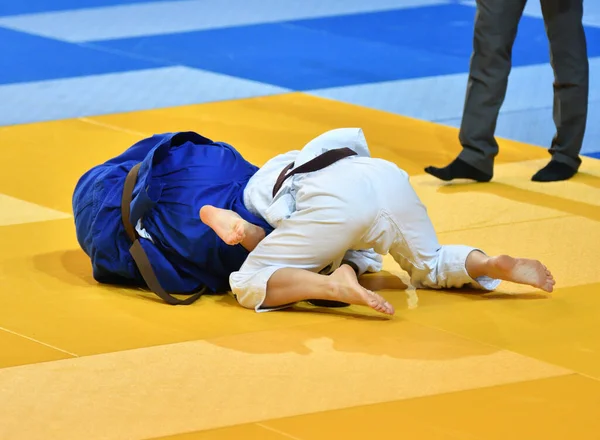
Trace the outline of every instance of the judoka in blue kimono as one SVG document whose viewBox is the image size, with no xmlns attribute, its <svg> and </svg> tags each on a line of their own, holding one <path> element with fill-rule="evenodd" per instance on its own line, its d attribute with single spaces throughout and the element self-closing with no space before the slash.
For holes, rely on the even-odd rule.
<svg viewBox="0 0 600 440">
<path fill-rule="evenodd" d="M 102 283 L 144 286 L 144 281 L 129 252 L 131 243 L 125 232 L 121 215 L 121 197 L 126 176 L 134 165 L 141 163 L 131 205 L 131 221 L 142 238 L 140 242 L 164 290 L 170 293 L 191 293 L 205 287 L 212 292 L 229 291 L 228 276 L 240 268 L 249 253 L 240 245 L 228 246 L 208 227 L 199 218 L 199 209 L 207 204 L 235 211 L 248 222 L 260 226 L 268 233 L 273 229 L 266 221 L 250 212 L 244 205 L 243 192 L 249 180 L 259 168 L 244 159 L 235 148 L 225 142 L 215 142 L 191 131 L 156 135 L 138 142 L 122 154 L 90 170 L 82 176 L 76 186 L 73 197 L 73 207 L 77 238 L 81 247 L 91 259 L 94 279 Z"/>
</svg>

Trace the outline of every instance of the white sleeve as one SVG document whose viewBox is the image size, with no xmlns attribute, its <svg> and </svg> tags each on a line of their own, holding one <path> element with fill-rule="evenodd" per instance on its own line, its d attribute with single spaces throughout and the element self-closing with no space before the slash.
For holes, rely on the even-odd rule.
<svg viewBox="0 0 600 440">
<path fill-rule="evenodd" d="M 242 306 L 259 310 L 264 302 L 268 280 L 280 268 L 298 268 L 318 272 L 333 262 L 340 261 L 353 242 L 365 232 L 364 223 L 359 219 L 348 214 L 348 205 L 339 199 L 322 193 L 310 196 L 298 203 L 297 210 L 289 218 L 282 220 L 280 226 L 264 239 L 250 254 L 240 270 L 230 275 L 230 284 L 233 294 Z"/>
</svg>

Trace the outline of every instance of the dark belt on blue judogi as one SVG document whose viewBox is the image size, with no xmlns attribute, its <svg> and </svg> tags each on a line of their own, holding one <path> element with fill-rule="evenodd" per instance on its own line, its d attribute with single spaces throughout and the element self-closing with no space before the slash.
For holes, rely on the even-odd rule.
<svg viewBox="0 0 600 440">
<path fill-rule="evenodd" d="M 126 232 L 132 244 L 129 251 L 138 269 L 148 288 L 167 303 L 171 305 L 189 305 L 196 301 L 206 290 L 206 286 L 184 299 L 180 299 L 173 296 L 164 289 L 160 283 L 149 259 L 141 244 L 139 235 L 133 226 L 130 219 L 130 207 L 133 195 L 133 191 L 136 183 L 141 163 L 137 163 L 129 172 L 126 178 L 123 190 L 121 206 L 122 221 Z"/>
<path fill-rule="evenodd" d="M 136 184 L 141 163 L 137 163 L 129 172 L 124 183 L 121 205 L 122 221 L 126 232 L 132 244 L 129 251 L 138 269 L 148 288 L 167 303 L 171 305 L 189 305 L 201 297 L 207 290 L 206 286 L 184 299 L 176 298 L 162 287 L 147 255 L 141 244 L 139 235 L 131 223 L 131 210 L 130 206 L 133 198 L 133 191 Z M 358 154 L 349 148 L 342 148 L 327 151 L 293 170 L 294 162 L 287 166 L 280 174 L 273 189 L 273 198 L 287 179 L 296 174 L 318 171 L 346 157 Z M 337 305 L 346 305 L 342 302 Z"/>
</svg>

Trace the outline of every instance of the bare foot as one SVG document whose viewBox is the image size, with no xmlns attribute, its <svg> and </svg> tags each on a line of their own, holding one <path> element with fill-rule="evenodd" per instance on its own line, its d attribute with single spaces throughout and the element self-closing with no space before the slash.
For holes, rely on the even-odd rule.
<svg viewBox="0 0 600 440">
<path fill-rule="evenodd" d="M 214 207 L 215 206 L 206 205 L 201 208 L 200 213 L 200 217 L 203 223 L 210 227 L 226 244 L 231 245 L 241 244 L 247 250 L 252 251 L 265 236 L 265 231 L 261 228 L 246 221 L 236 213 L 232 211 Z"/>
<path fill-rule="evenodd" d="M 503 255 L 489 258 L 486 264 L 488 268 L 488 276 L 492 278 L 499 279 L 516 283 L 530 285 L 548 292 L 552 292 L 555 284 L 555 281 L 551 273 L 540 261 L 528 259 L 514 258 L 507 255 Z"/>
<path fill-rule="evenodd" d="M 392 315 L 395 313 L 393 306 L 379 295 L 362 287 L 358 282 L 355 271 L 348 265 L 342 265 L 329 276 L 334 282 L 334 291 L 332 300 L 344 302 L 351 304 L 368 306 L 377 311 L 385 314 Z"/>
<path fill-rule="evenodd" d="M 200 210 L 200 217 L 203 223 L 210 227 L 226 244 L 231 245 L 239 244 L 245 237 L 245 230 L 244 226 L 245 220 L 236 213 L 232 211 L 227 210 L 208 205 L 205 205 Z"/>
</svg>

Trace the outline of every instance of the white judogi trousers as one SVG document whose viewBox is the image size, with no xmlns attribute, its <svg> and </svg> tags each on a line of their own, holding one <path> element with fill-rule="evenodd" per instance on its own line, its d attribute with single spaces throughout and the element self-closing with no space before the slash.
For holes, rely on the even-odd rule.
<svg viewBox="0 0 600 440">
<path fill-rule="evenodd" d="M 412 285 L 416 288 L 456 288 L 468 285 L 489 290 L 495 289 L 501 281 L 484 277 L 474 280 L 468 274 L 465 267 L 466 258 L 475 248 L 462 245 L 440 245 L 426 209 L 411 186 L 407 173 L 391 162 L 371 157 L 361 129 L 339 129 L 325 133 L 307 144 L 301 152 L 295 151 L 278 156 L 271 160 L 252 177 L 244 193 L 244 200 L 248 209 L 266 219 L 275 229 L 250 254 L 240 270 L 231 274 L 230 283 L 233 293 L 242 306 L 260 311 L 265 298 L 267 282 L 274 272 L 281 268 L 298 268 L 320 273 L 324 268 L 333 271 L 346 259 L 358 265 L 361 273 L 381 271 L 381 255 L 390 254 L 403 270 L 409 273 Z M 276 197 L 272 197 L 273 186 L 282 169 L 293 161 L 298 166 L 329 149 L 349 147 L 360 155 L 343 159 L 326 168 L 315 172 L 293 176 L 286 181 Z"/>
</svg>

